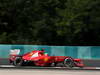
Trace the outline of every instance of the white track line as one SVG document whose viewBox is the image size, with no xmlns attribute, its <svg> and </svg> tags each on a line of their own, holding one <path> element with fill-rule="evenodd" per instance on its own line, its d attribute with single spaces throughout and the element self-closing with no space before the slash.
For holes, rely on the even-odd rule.
<svg viewBox="0 0 100 75">
<path fill-rule="evenodd" d="M 30 67 L 33 68 L 45 68 L 43 69 L 47 68 L 50 69 L 48 68 L 53 68 L 57 69 L 62 68 L 63 69 L 67 67 Z M 100 69 L 100 67 L 84 67 L 81 69 Z M 2 67 L 6 67 L 11 68 L 16 66 L 10 65 L 0 65 L 1 69 Z M 79 69 L 81 68 L 75 67 L 72 69 Z M 29 65 L 28 67 L 26 66 L 25 68 L 29 68 Z"/>
</svg>

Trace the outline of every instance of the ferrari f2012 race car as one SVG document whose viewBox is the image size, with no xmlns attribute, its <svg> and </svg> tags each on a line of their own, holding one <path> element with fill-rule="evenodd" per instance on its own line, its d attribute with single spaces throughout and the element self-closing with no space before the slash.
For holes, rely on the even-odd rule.
<svg viewBox="0 0 100 75">
<path fill-rule="evenodd" d="M 81 67 L 79 68 L 84 67 L 83 61 L 80 59 L 75 59 L 71 57 L 67 56 L 50 56 L 47 54 L 46 54 L 44 50 L 34 50 L 30 52 L 26 53 L 22 55 L 17 55 L 16 53 L 14 54 L 14 52 L 18 51 L 17 52 L 17 53 L 21 52 L 17 50 L 16 51 L 12 51 L 13 53 L 13 54 L 10 54 L 10 58 L 9 59 L 11 64 L 13 64 L 15 66 L 27 66 L 25 65 L 30 66 L 30 65 L 33 66 L 43 66 L 41 67 L 46 66 L 50 66 L 48 67 L 53 66 L 57 66 L 57 64 L 62 63 L 64 67 L 70 67 L 68 68 L 77 67 Z"/>
</svg>

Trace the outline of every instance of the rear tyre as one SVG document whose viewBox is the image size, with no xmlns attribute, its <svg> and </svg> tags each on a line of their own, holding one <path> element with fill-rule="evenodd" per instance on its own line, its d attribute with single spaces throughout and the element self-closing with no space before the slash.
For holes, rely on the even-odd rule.
<svg viewBox="0 0 100 75">
<path fill-rule="evenodd" d="M 13 63 L 14 66 L 23 66 L 24 62 L 21 57 L 16 57 Z"/>
<path fill-rule="evenodd" d="M 66 58 L 64 61 L 64 66 L 68 68 L 73 68 L 74 66 L 74 61 L 70 58 Z"/>
</svg>

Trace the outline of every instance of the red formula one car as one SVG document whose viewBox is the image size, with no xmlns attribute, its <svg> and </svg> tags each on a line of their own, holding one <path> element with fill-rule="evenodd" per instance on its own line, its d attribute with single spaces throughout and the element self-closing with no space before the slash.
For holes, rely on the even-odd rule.
<svg viewBox="0 0 100 75">
<path fill-rule="evenodd" d="M 65 66 L 70 68 L 75 67 L 83 67 L 84 65 L 81 59 L 75 59 L 71 57 L 67 56 L 50 56 L 47 54 L 42 50 L 35 50 L 33 51 L 32 51 L 28 53 L 24 54 L 20 56 L 21 55 L 16 55 L 12 54 L 10 55 L 10 59 L 9 59 L 11 64 L 15 65 L 16 66 L 23 66 L 27 65 L 30 66 L 28 65 L 39 66 L 57 66 L 57 64 L 62 63 L 64 67 Z"/>
</svg>

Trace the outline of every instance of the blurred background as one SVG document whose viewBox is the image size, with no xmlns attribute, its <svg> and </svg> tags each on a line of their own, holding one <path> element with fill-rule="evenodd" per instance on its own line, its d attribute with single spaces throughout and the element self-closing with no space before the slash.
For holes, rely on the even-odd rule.
<svg viewBox="0 0 100 75">
<path fill-rule="evenodd" d="M 0 0 L 0 57 L 3 61 L 3 59 L 7 59 L 7 61 L 9 57 L 9 53 L 11 49 L 20 49 L 22 54 L 30 51 L 34 50 L 34 48 L 38 49 L 39 48 L 45 48 L 46 51 L 51 55 L 59 56 L 57 55 L 64 56 L 71 56 L 75 58 L 79 58 L 89 60 L 96 60 L 96 61 L 100 59 L 100 13 L 100 0 Z M 1 63 L 5 63 L 2 61 L 0 61 Z"/>
<path fill-rule="evenodd" d="M 73 45 L 90 45 L 88 46 L 95 45 L 100 45 L 100 1 L 98 0 L 0 0 L 0 43 L 3 44 L 23 44 L 42 45 L 65 45 L 63 46 L 68 45 L 66 46 Z"/>
</svg>

